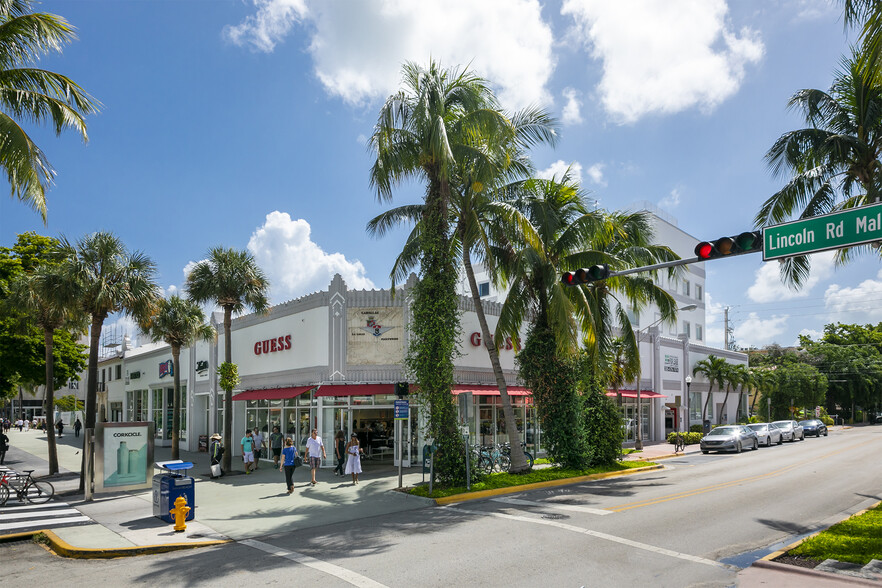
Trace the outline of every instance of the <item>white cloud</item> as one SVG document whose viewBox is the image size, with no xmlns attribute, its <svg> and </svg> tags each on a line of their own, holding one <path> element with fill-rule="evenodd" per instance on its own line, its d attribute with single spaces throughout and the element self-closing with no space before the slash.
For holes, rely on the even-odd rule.
<svg viewBox="0 0 882 588">
<path fill-rule="evenodd" d="M 665 197 L 659 201 L 659 206 L 668 209 L 677 207 L 680 203 L 680 193 L 679 189 L 675 188 Z"/>
<path fill-rule="evenodd" d="M 571 125 L 583 123 L 583 120 L 580 111 L 582 103 L 579 97 L 579 91 L 568 87 L 563 90 L 562 95 L 567 100 L 562 110 L 562 123 Z"/>
<path fill-rule="evenodd" d="M 607 183 L 604 178 L 603 173 L 603 168 L 606 166 L 602 163 L 597 163 L 590 166 L 586 171 L 586 173 L 593 183 L 605 187 Z"/>
<path fill-rule="evenodd" d="M 755 313 L 749 313 L 748 318 L 739 321 L 733 327 L 733 337 L 739 347 L 761 347 L 773 343 L 778 336 L 786 332 L 789 315 L 776 316 L 766 319 L 761 318 Z"/>
<path fill-rule="evenodd" d="M 174 285 L 170 285 L 169 287 L 165 289 L 164 294 L 166 298 L 168 298 L 174 295 L 181 295 L 181 291 L 180 293 L 178 286 Z"/>
<path fill-rule="evenodd" d="M 614 3 L 603 0 L 564 0 L 560 13 L 573 18 L 574 26 L 568 37 L 580 39 L 593 58 L 603 62 L 603 74 L 598 88 L 601 101 L 607 111 L 622 123 L 632 123 L 650 113 L 675 113 L 694 107 L 709 111 L 737 92 L 744 78 L 746 65 L 760 60 L 765 49 L 755 31 L 746 28 L 735 34 L 727 20 L 728 8 L 724 0 L 620 0 Z"/>
<path fill-rule="evenodd" d="M 824 336 L 824 332 L 822 329 L 821 331 L 813 329 L 805 328 L 799 331 L 798 335 L 802 335 L 807 336 L 811 338 L 815 341 L 820 340 Z M 798 337 L 797 340 L 794 345 L 798 342 Z"/>
<path fill-rule="evenodd" d="M 824 295 L 826 309 L 829 313 L 829 321 L 850 324 L 859 324 L 876 323 L 882 321 L 882 269 L 875 280 L 871 279 L 865 280 L 855 287 L 843 287 L 836 284 L 829 285 Z"/>
<path fill-rule="evenodd" d="M 547 168 L 536 172 L 536 177 L 546 179 L 553 179 L 560 181 L 565 173 L 569 170 L 570 177 L 575 180 L 581 185 L 583 180 L 582 173 L 582 165 L 577 162 L 567 163 L 562 160 L 557 160 Z M 593 174 L 590 176 L 593 178 Z"/>
<path fill-rule="evenodd" d="M 430 57 L 446 66 L 466 64 L 499 87 L 499 98 L 506 107 L 518 108 L 537 103 L 549 105 L 553 102 L 545 86 L 556 66 L 552 51 L 553 37 L 550 27 L 542 18 L 539 0 L 424 0 L 420 2 L 403 2 L 399 0 L 378 0 L 371 2 L 346 2 L 339 0 L 253 0 L 258 11 L 237 26 L 226 27 L 225 34 L 231 42 L 269 52 L 300 21 L 309 37 L 308 50 L 312 56 L 316 75 L 328 93 L 356 106 L 377 98 L 384 99 L 399 88 L 401 65 L 405 60 L 425 64 Z"/>
<path fill-rule="evenodd" d="M 823 252 L 811 256 L 811 274 L 799 290 L 791 289 L 781 281 L 779 264 L 771 262 L 764 263 L 756 272 L 754 284 L 748 288 L 747 294 L 751 301 L 759 303 L 778 302 L 808 297 L 814 287 L 820 282 L 827 279 L 832 275 L 834 267 L 833 258 L 834 252 Z"/>
<path fill-rule="evenodd" d="M 294 24 L 303 20 L 308 14 L 308 9 L 304 0 L 251 0 L 258 11 L 254 14 L 249 16 L 239 25 L 225 27 L 224 36 L 233 43 L 239 45 L 247 45 L 259 51 L 272 52 L 276 44 L 282 41 Z"/>
<path fill-rule="evenodd" d="M 327 253 L 311 240 L 311 229 L 309 223 L 302 219 L 293 220 L 288 213 L 275 211 L 266 215 L 266 222 L 252 234 L 247 247 L 269 278 L 273 302 L 278 303 L 326 288 L 336 272 L 340 274 L 350 289 L 374 289 L 374 283 L 365 276 L 365 267 L 358 260 L 348 261 L 342 253 Z"/>
<path fill-rule="evenodd" d="M 359 134 L 356 138 L 356 142 L 362 145 L 366 145 L 368 140 L 368 138 L 363 134 Z"/>
</svg>

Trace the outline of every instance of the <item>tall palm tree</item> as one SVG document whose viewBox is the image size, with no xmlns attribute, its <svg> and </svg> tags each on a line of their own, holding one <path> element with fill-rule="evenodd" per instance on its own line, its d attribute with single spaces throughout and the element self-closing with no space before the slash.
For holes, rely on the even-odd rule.
<svg viewBox="0 0 882 588">
<path fill-rule="evenodd" d="M 731 365 L 727 363 L 723 375 L 723 379 L 725 383 L 725 394 L 723 402 L 720 407 L 720 411 L 718 421 L 721 424 L 729 424 L 727 423 L 723 423 L 723 413 L 726 408 L 728 398 L 730 391 L 738 386 L 739 382 L 740 374 L 735 371 L 735 366 Z"/>
<path fill-rule="evenodd" d="M 196 303 L 173 294 L 170 298 L 159 299 L 154 312 L 141 326 L 142 330 L 155 341 L 164 341 L 171 346 L 174 365 L 173 377 L 174 385 L 172 415 L 172 459 L 179 459 L 179 452 L 181 399 L 180 384 L 180 352 L 182 347 L 191 345 L 196 340 L 212 340 L 215 334 L 214 328 L 205 323 L 205 316 L 201 308 Z"/>
<path fill-rule="evenodd" d="M 60 265 L 44 265 L 37 268 L 34 273 L 24 275 L 14 284 L 9 301 L 25 312 L 27 317 L 43 330 L 45 346 L 45 394 L 44 403 L 47 420 L 47 439 L 49 470 L 50 475 L 58 473 L 58 459 L 53 418 L 55 402 L 54 354 L 53 349 L 55 331 L 62 328 L 84 330 L 85 325 L 84 316 L 77 306 L 77 302 L 74 296 L 75 291 Z"/>
<path fill-rule="evenodd" d="M 623 403 L 621 389 L 626 382 L 634 381 L 640 376 L 639 363 L 632 361 L 633 357 L 629 351 L 624 339 L 620 337 L 616 337 L 610 342 L 607 354 L 600 357 L 603 362 L 603 370 L 607 375 L 607 386 L 612 387 L 616 396 L 617 405 L 621 407 Z"/>
<path fill-rule="evenodd" d="M 753 384 L 753 375 L 746 365 L 739 364 L 731 366 L 730 374 L 729 376 L 734 386 L 738 391 L 738 402 L 736 412 L 736 423 L 738 420 L 738 416 L 741 412 L 744 404 L 744 395 L 745 391 L 749 390 Z M 745 419 L 748 418 L 748 415 L 743 415 Z"/>
<path fill-rule="evenodd" d="M 21 200 L 40 213 L 45 223 L 47 217 L 46 194 L 55 173 L 47 158 L 15 119 L 52 124 L 57 135 L 70 127 L 80 134 L 84 141 L 88 140 L 84 116 L 98 112 L 99 103 L 68 77 L 33 66 L 42 56 L 61 52 L 64 45 L 75 39 L 74 30 L 64 18 L 50 14 L 32 12 L 34 2 L 30 0 L 0 0 L 0 165 L 6 173 L 11 189 L 12 197 Z"/>
<path fill-rule="evenodd" d="M 267 295 L 269 288 L 269 281 L 250 253 L 229 248 L 215 247 L 208 252 L 208 259 L 198 262 L 187 277 L 187 290 L 189 299 L 197 303 L 214 302 L 223 309 L 224 340 L 225 344 L 225 362 L 232 365 L 231 332 L 231 324 L 232 314 L 242 312 L 247 308 L 260 313 L 266 312 L 269 306 Z M 223 457 L 223 469 L 230 472 L 232 468 L 232 388 L 225 389 L 224 422 L 224 443 L 227 449 Z"/>
<path fill-rule="evenodd" d="M 413 343 L 408 362 L 429 407 L 429 430 L 439 447 L 438 465 L 443 479 L 460 479 L 464 473 L 451 388 L 453 381 L 453 360 L 458 321 L 456 303 L 456 260 L 451 241 L 449 210 L 456 184 L 457 173 L 467 169 L 474 187 L 493 184 L 504 170 L 515 172 L 510 153 L 539 141 L 553 142 L 555 135 L 553 127 L 536 115 L 537 124 L 520 124 L 504 116 L 487 82 L 471 72 L 455 68 L 445 69 L 431 60 L 426 68 L 409 62 L 402 67 L 402 89 L 388 98 L 381 110 L 370 144 L 377 157 L 369 176 L 379 201 L 391 200 L 393 188 L 408 180 L 417 179 L 426 183 L 425 206 L 422 213 L 418 253 L 422 277 L 415 290 L 413 307 Z M 520 125 L 521 133 L 513 132 Z"/>
<path fill-rule="evenodd" d="M 97 367 L 100 337 L 104 321 L 110 314 L 121 313 L 139 319 L 149 313 L 159 296 L 159 287 L 155 281 L 156 265 L 146 254 L 138 251 L 129 252 L 121 239 L 109 232 L 97 232 L 82 238 L 75 243 L 62 238 L 62 252 L 65 258 L 63 265 L 66 281 L 72 284 L 81 310 L 90 318 L 90 343 L 84 429 L 93 429 L 96 423 L 97 377 Z M 84 452 L 80 491 L 85 489 L 85 460 L 93 458 Z"/>
<path fill-rule="evenodd" d="M 859 54 L 853 53 L 850 59 L 844 60 L 829 91 L 802 89 L 791 97 L 788 107 L 800 111 L 808 127 L 788 132 L 777 139 L 766 155 L 766 160 L 774 175 L 789 175 L 788 184 L 765 201 L 754 219 L 758 227 L 781 223 L 795 216 L 805 218 L 879 202 L 882 197 L 882 85 L 878 75 L 882 64 L 877 62 L 862 63 Z M 795 287 L 799 287 L 809 275 L 810 265 L 806 255 L 785 259 L 781 266 L 782 277 Z M 837 264 L 847 263 L 855 252 L 873 251 L 868 245 L 840 250 L 837 254 Z"/>
<path fill-rule="evenodd" d="M 713 388 L 715 384 L 721 389 L 726 383 L 725 375 L 728 368 L 728 363 L 722 358 L 717 357 L 711 354 L 706 359 L 697 361 L 693 369 L 693 376 L 701 375 L 705 376 L 709 383 L 709 387 L 704 405 L 702 411 L 702 423 L 706 421 L 707 410 L 713 395 Z"/>
</svg>

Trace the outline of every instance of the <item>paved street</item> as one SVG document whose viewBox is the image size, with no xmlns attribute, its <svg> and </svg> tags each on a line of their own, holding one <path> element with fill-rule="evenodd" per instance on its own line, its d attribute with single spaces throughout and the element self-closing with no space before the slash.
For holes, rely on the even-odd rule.
<svg viewBox="0 0 882 588">
<path fill-rule="evenodd" d="M 73 561 L 50 555 L 37 546 L 22 544 L 0 546 L 0 557 L 21 562 L 5 579 L 24 581 L 36 573 L 45 582 L 110 580 L 116 583 L 168 583 L 179 585 L 287 584 L 333 586 L 531 586 L 542 585 L 567 586 L 735 586 L 738 571 L 764 555 L 882 499 L 878 450 L 882 441 L 882 427 L 863 427 L 834 432 L 828 437 L 732 455 L 694 455 L 665 461 L 666 469 L 636 475 L 441 507 L 427 507 L 326 525 L 292 529 L 213 548 L 111 561 Z"/>
</svg>

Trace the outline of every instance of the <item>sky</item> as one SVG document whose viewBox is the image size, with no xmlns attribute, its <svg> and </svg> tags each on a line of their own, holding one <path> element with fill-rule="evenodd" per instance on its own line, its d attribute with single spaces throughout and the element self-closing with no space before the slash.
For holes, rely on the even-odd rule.
<svg viewBox="0 0 882 588">
<path fill-rule="evenodd" d="M 627 209 L 646 201 L 672 215 L 683 230 L 703 241 L 751 230 L 758 207 L 786 181 L 770 173 L 763 156 L 781 134 L 806 125 L 787 105 L 788 98 L 802 88 L 827 89 L 855 35 L 843 27 L 840 2 L 823 0 L 573 0 L 539 2 L 531 0 L 44 0 L 37 9 L 65 17 L 77 30 L 77 40 L 39 65 L 70 76 L 102 103 L 101 113 L 88 118 L 88 145 L 72 132 L 57 138 L 49 128 L 26 127 L 56 169 L 56 182 L 48 193 L 48 225 L 20 201 L 0 197 L 0 246 L 9 246 L 25 230 L 74 240 L 97 230 L 112 231 L 157 262 L 159 281 L 167 293 L 181 292 L 187 270 L 216 245 L 249 250 L 270 277 L 272 304 L 324 289 L 338 272 L 352 289 L 388 287 L 392 264 L 404 241 L 405 229 L 376 240 L 365 232 L 367 222 L 385 209 L 421 200 L 423 187 L 412 183 L 396 189 L 392 202 L 379 202 L 368 180 L 373 157 L 368 145 L 383 100 L 398 89 L 404 61 L 468 67 L 489 80 L 506 109 L 545 106 L 560 122 L 559 144 L 530 151 L 537 173 L 546 176 L 571 168 L 588 194 L 606 209 Z M 828 252 L 812 256 L 811 280 L 798 292 L 781 285 L 776 262 L 763 263 L 759 254 L 707 262 L 707 343 L 720 347 L 723 337 L 722 308 L 727 307 L 738 346 L 793 345 L 801 333 L 818 336 L 828 322 L 875 323 L 882 321 L 882 264 L 868 256 L 836 269 Z M 125 320 L 114 316 L 118 328 L 129 329 Z"/>
</svg>

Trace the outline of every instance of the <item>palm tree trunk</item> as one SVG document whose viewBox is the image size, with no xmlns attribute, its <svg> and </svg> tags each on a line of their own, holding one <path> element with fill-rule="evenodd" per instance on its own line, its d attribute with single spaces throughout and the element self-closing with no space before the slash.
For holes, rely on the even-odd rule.
<svg viewBox="0 0 882 588">
<path fill-rule="evenodd" d="M 491 336 L 483 308 L 469 255 L 468 248 L 463 243 L 463 261 L 477 315 L 488 354 L 500 394 L 510 448 L 511 463 L 509 472 L 515 474 L 529 471 L 530 467 L 526 460 L 518 431 L 510 398 L 499 359 L 498 349 Z"/>
<path fill-rule="evenodd" d="M 225 389 L 224 394 L 224 440 L 225 448 L 222 467 L 224 471 L 228 472 L 232 471 L 233 436 L 232 427 L 232 389 Z M 232 305 L 226 304 L 224 307 L 224 319 L 225 363 L 232 363 L 231 344 L 231 323 Z"/>
<path fill-rule="evenodd" d="M 721 405 L 720 412 L 718 420 L 719 424 L 729 424 L 727 423 L 723 423 L 723 412 L 726 408 L 727 401 L 730 391 L 730 386 L 728 383 L 726 387 L 726 392 L 724 397 L 724 401 Z"/>
<path fill-rule="evenodd" d="M 174 368 L 173 383 L 172 424 L 171 440 L 172 448 L 172 459 L 175 460 L 179 459 L 180 417 L 181 402 L 180 393 L 180 346 L 172 345 L 173 364 Z"/>
<path fill-rule="evenodd" d="M 712 382 L 709 387 L 707 399 L 705 401 L 702 412 L 702 428 L 704 425 L 706 418 L 708 406 L 712 397 L 712 391 L 713 387 Z"/>
<path fill-rule="evenodd" d="M 85 404 L 85 420 L 84 427 L 85 431 L 93 430 L 96 422 L 97 376 L 98 353 L 100 341 L 100 336 L 106 314 L 93 315 L 90 329 L 90 348 L 88 364 L 88 375 Z M 83 450 L 82 454 L 79 492 L 85 492 L 85 476 L 87 460 L 91 460 L 92 456 Z"/>
<path fill-rule="evenodd" d="M 44 413 L 46 417 L 45 424 L 47 427 L 47 442 L 49 469 L 49 476 L 59 472 L 57 453 L 57 448 L 55 435 L 54 408 L 54 362 L 53 329 L 44 329 L 45 351 L 45 366 L 46 378 L 44 408 Z"/>
</svg>

